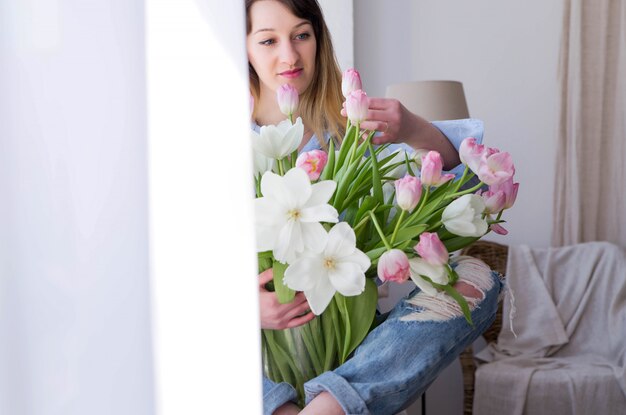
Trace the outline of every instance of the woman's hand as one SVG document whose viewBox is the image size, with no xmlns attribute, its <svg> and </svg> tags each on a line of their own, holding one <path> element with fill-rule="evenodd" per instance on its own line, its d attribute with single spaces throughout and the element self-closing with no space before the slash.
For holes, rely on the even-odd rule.
<svg viewBox="0 0 626 415">
<path fill-rule="evenodd" d="M 373 144 L 379 145 L 387 143 L 405 143 L 415 150 L 434 150 L 440 153 L 444 162 L 444 168 L 451 169 L 460 163 L 458 152 L 446 137 L 428 121 L 410 111 L 396 99 L 386 98 L 369 98 L 369 108 L 366 121 L 362 122 L 361 128 L 367 130 L 375 130 L 383 133 L 372 138 Z M 342 115 L 347 116 L 345 109 L 342 109 Z"/>
<path fill-rule="evenodd" d="M 315 397 L 299 414 L 306 415 L 314 415 L 318 414 L 331 415 L 344 415 L 345 413 L 340 405 L 334 397 L 328 392 L 324 391 Z"/>
<path fill-rule="evenodd" d="M 292 302 L 285 304 L 280 304 L 275 293 L 267 290 L 264 285 L 273 279 L 273 271 L 271 268 L 259 274 L 259 295 L 261 324 L 261 328 L 266 329 L 283 329 L 296 327 L 305 324 L 315 318 L 315 315 L 311 312 L 306 298 L 302 292 L 298 292 Z"/>
<path fill-rule="evenodd" d="M 287 403 L 276 409 L 273 413 L 273 415 L 295 415 L 300 413 L 300 409 L 298 406 L 291 402 L 287 402 Z"/>
</svg>

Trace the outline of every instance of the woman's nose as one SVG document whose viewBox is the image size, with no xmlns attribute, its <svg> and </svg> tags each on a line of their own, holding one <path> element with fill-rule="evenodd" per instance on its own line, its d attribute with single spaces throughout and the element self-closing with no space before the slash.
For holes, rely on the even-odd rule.
<svg viewBox="0 0 626 415">
<path fill-rule="evenodd" d="M 280 57 L 282 62 L 292 66 L 296 64 L 298 60 L 299 56 L 298 52 L 294 46 L 291 42 L 283 42 L 281 49 L 281 55 Z"/>
</svg>

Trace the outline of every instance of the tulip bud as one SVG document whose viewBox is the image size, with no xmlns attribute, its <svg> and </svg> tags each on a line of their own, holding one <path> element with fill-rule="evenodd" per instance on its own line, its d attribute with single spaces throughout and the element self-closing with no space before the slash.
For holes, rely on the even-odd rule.
<svg viewBox="0 0 626 415">
<path fill-rule="evenodd" d="M 442 214 L 442 222 L 446 228 L 452 233 L 461 236 L 481 237 L 487 232 L 488 228 L 486 221 L 482 218 L 482 214 L 485 209 L 485 204 L 483 200 L 480 196 L 473 194 L 466 194 L 450 203 L 444 210 Z"/>
<path fill-rule="evenodd" d="M 360 90 L 355 90 L 350 93 L 346 98 L 346 102 L 345 107 L 348 118 L 352 124 L 359 124 L 366 119 L 369 106 L 367 95 L 364 91 Z"/>
<path fill-rule="evenodd" d="M 430 265 L 442 265 L 447 263 L 449 259 L 449 255 L 447 250 L 436 233 L 425 232 L 420 235 L 418 244 L 415 247 L 416 252 Z"/>
<path fill-rule="evenodd" d="M 499 152 L 494 149 L 488 149 L 488 154 L 484 160 L 481 163 L 478 169 L 477 174 L 480 180 L 486 184 L 490 185 L 490 186 L 502 183 L 513 177 L 515 170 L 512 159 L 509 153 L 505 152 Z M 494 150 L 496 151 L 491 154 L 489 154 Z"/>
<path fill-rule="evenodd" d="M 353 91 L 362 89 L 362 84 L 359 72 L 351 68 L 344 71 L 342 78 L 342 93 L 345 99 Z"/>
<path fill-rule="evenodd" d="M 460 159 L 463 164 L 467 165 L 472 172 L 477 173 L 480 165 L 482 161 L 485 149 L 483 145 L 477 144 L 476 139 L 472 137 L 468 137 L 463 140 L 460 146 L 459 151 L 459 155 Z"/>
<path fill-rule="evenodd" d="M 298 92 L 296 88 L 289 84 L 284 84 L 277 89 L 277 99 L 280 110 L 283 114 L 291 118 L 293 114 L 297 108 L 299 101 L 299 96 Z"/>
<path fill-rule="evenodd" d="M 512 177 L 501 183 L 495 184 L 489 187 L 493 192 L 501 191 L 505 194 L 505 199 L 503 209 L 507 209 L 511 208 L 514 204 L 518 193 L 519 183 L 513 183 L 513 177 Z"/>
<path fill-rule="evenodd" d="M 403 178 L 399 179 L 394 182 L 396 190 L 396 197 L 397 203 L 401 209 L 410 212 L 416 207 L 420 199 L 422 191 L 422 182 L 417 178 L 406 174 Z"/>
<path fill-rule="evenodd" d="M 317 180 L 320 176 L 327 162 L 328 158 L 327 154 L 321 150 L 313 150 L 300 154 L 296 161 L 296 166 L 303 169 L 307 174 L 311 181 Z"/>
<path fill-rule="evenodd" d="M 493 190 L 493 187 L 490 187 L 488 191 L 482 192 L 477 192 L 483 199 L 485 203 L 485 209 L 484 213 L 488 214 L 496 214 L 503 210 L 505 201 L 505 196 L 504 192 L 500 190 L 496 191 Z"/>
<path fill-rule="evenodd" d="M 421 170 L 422 168 L 422 160 L 425 155 L 429 152 L 429 150 L 423 149 L 418 149 L 413 152 L 412 157 L 412 158 L 415 163 L 417 168 Z"/>
<path fill-rule="evenodd" d="M 446 174 L 442 175 L 443 162 L 440 153 L 433 151 L 429 151 L 422 159 L 421 175 L 420 176 L 421 181 L 424 186 L 439 186 L 454 178 L 455 174 Z"/>
<path fill-rule="evenodd" d="M 385 252 L 379 259 L 377 269 L 379 278 L 383 281 L 391 281 L 399 283 L 405 283 L 410 277 L 410 270 L 408 257 L 404 252 L 398 249 L 392 249 Z"/>
</svg>

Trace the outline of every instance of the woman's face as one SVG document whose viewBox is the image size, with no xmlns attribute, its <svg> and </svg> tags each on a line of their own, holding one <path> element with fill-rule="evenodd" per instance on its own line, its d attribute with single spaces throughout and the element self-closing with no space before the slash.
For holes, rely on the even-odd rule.
<svg viewBox="0 0 626 415">
<path fill-rule="evenodd" d="M 301 95 L 310 84 L 314 76 L 316 51 L 316 41 L 313 28 L 309 21 L 297 17 L 286 7 L 281 2 L 270 0 L 256 1 L 250 8 L 249 13 L 251 29 L 247 37 L 247 45 L 248 59 L 260 79 L 261 95 L 265 93 L 275 93 L 278 87 L 286 83 L 292 84 Z"/>
</svg>

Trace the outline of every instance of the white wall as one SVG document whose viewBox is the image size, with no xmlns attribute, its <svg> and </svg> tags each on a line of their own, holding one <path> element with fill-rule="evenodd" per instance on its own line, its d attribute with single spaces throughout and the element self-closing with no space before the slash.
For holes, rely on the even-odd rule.
<svg viewBox="0 0 626 415">
<path fill-rule="evenodd" d="M 516 178 L 521 184 L 516 206 L 504 216 L 510 233 L 507 237 L 491 236 L 487 238 L 509 244 L 528 244 L 539 247 L 550 244 L 557 109 L 557 68 L 563 1 L 532 0 L 521 2 L 504 2 L 496 0 L 478 0 L 422 1 L 396 0 L 388 2 L 361 0 L 355 3 L 355 61 L 364 78 L 364 86 L 370 95 L 383 95 L 389 83 L 427 79 L 455 79 L 463 82 L 471 115 L 485 122 L 485 144 L 511 152 L 514 158 L 517 170 Z"/>
<path fill-rule="evenodd" d="M 563 5 L 563 0 L 551 2 L 536 0 L 517 2 L 493 0 L 475 0 L 470 2 L 462 0 L 430 1 L 393 0 L 384 2 L 376 0 L 359 0 L 354 2 L 355 28 L 355 66 L 361 73 L 366 91 L 371 96 L 383 96 L 388 84 L 413 80 L 451 79 L 463 82 L 471 116 L 482 119 L 485 123 L 485 144 L 511 152 L 517 167 L 516 179 L 521 183 L 517 203 L 504 217 L 508 222 L 504 226 L 511 232 L 505 237 L 490 234 L 487 239 L 507 244 L 528 244 L 539 248 L 550 245 L 557 116 L 557 69 Z M 456 361 L 432 385 L 427 394 L 427 413 L 456 415 L 462 412 L 462 385 L 460 366 Z M 396 288 L 392 295 L 399 295 L 406 290 Z"/>
<path fill-rule="evenodd" d="M 326 22 L 331 33 L 333 43 L 339 64 L 342 70 L 354 67 L 354 59 L 353 0 L 318 0 L 323 11 Z"/>
</svg>

